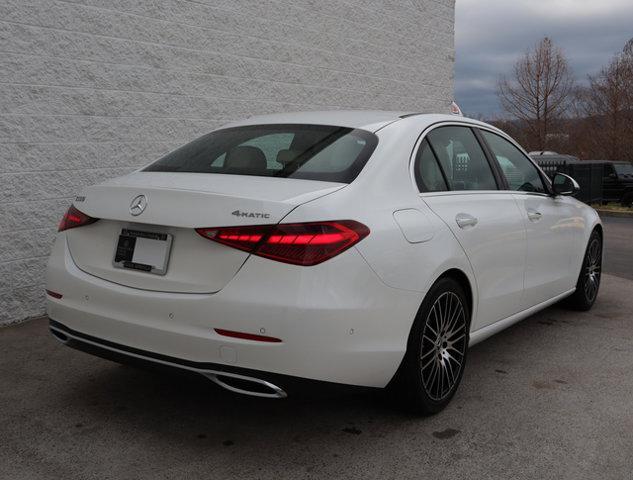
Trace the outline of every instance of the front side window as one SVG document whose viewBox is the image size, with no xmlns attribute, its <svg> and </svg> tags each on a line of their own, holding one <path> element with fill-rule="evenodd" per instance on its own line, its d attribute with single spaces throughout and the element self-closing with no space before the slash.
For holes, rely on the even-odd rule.
<svg viewBox="0 0 633 480">
<path fill-rule="evenodd" d="M 349 183 L 359 174 L 379 142 L 375 135 L 363 130 L 332 126 L 291 124 L 287 125 L 260 125 L 229 128 L 210 133 L 168 154 L 143 170 L 150 172 L 177 172 L 249 175 L 316 180 Z"/>
<path fill-rule="evenodd" d="M 541 177 L 537 169 L 527 157 L 516 147 L 511 143 L 502 137 L 489 131 L 481 130 L 483 136 L 492 151 L 498 162 L 511 190 L 541 193 L 547 193 Z"/>
<path fill-rule="evenodd" d="M 457 126 L 447 126 L 434 129 L 426 136 L 438 160 L 451 190 L 496 190 L 497 186 L 494 175 L 479 142 L 470 128 Z"/>
</svg>

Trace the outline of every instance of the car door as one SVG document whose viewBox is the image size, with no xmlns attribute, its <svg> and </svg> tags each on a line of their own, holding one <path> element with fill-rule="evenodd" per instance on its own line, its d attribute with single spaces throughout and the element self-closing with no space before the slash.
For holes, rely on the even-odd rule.
<svg viewBox="0 0 633 480">
<path fill-rule="evenodd" d="M 481 134 L 499 165 L 507 184 L 518 204 L 527 233 L 527 254 L 524 284 L 525 291 L 522 305 L 524 309 L 546 301 L 573 288 L 576 272 L 571 263 L 575 251 L 579 248 L 574 233 L 578 225 L 578 215 L 574 200 L 561 196 L 555 197 L 550 194 L 544 176 L 527 156 L 516 146 L 507 139 L 488 130 L 481 130 Z"/>
<path fill-rule="evenodd" d="M 501 179 L 490 164 L 474 131 L 467 126 L 447 125 L 435 128 L 427 133 L 420 145 L 416 157 L 415 171 L 422 199 L 449 227 L 464 250 L 472 266 L 476 282 L 477 314 L 471 327 L 473 331 L 508 317 L 520 311 L 523 292 L 523 273 L 526 255 L 526 234 L 519 209 L 510 192 L 499 189 Z"/>
<path fill-rule="evenodd" d="M 605 163 L 603 171 L 603 201 L 607 202 L 618 201 L 620 198 L 621 192 L 619 192 L 618 183 L 618 177 L 614 167 L 612 163 Z"/>
</svg>

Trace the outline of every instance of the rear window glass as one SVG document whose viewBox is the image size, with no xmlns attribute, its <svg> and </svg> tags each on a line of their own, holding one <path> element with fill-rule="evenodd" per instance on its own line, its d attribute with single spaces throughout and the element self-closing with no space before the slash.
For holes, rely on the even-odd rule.
<svg viewBox="0 0 633 480">
<path fill-rule="evenodd" d="M 633 176 L 633 165 L 631 164 L 614 164 L 614 167 L 617 173 L 621 175 L 628 175 Z"/>
<path fill-rule="evenodd" d="M 149 172 L 181 172 L 247 175 L 303 179 L 350 183 L 362 169 L 376 147 L 378 140 L 374 134 L 363 130 L 332 126 L 310 125 L 260 125 L 222 129 L 203 136 L 170 153 L 144 169 Z"/>
</svg>

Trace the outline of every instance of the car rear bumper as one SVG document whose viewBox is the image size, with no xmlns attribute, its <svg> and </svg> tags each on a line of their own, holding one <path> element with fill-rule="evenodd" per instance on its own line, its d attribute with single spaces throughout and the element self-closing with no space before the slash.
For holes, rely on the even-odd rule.
<svg viewBox="0 0 633 480">
<path fill-rule="evenodd" d="M 378 278 L 354 248 L 316 267 L 301 267 L 283 264 L 252 256 L 226 287 L 216 294 L 192 294 L 153 292 L 127 287 L 103 280 L 81 271 L 74 263 L 67 248 L 64 235 L 59 234 L 53 249 L 47 271 L 47 289 L 63 294 L 61 300 L 48 296 L 47 313 L 57 326 L 68 334 L 78 333 L 69 346 L 88 345 L 86 337 L 97 339 L 98 348 L 111 343 L 126 353 L 131 349 L 143 352 L 142 357 L 173 359 L 177 369 L 189 364 L 208 372 L 242 371 L 300 378 L 341 384 L 384 388 L 394 375 L 404 354 L 411 325 L 421 300 L 420 293 L 387 287 Z M 272 343 L 226 337 L 218 334 L 215 328 L 280 338 L 282 342 Z"/>
<path fill-rule="evenodd" d="M 304 394 L 310 392 L 334 392 L 339 393 L 347 391 L 372 390 L 372 387 L 360 387 L 307 379 L 214 363 L 198 363 L 145 351 L 96 338 L 73 330 L 56 321 L 51 319 L 49 323 L 51 333 L 61 342 L 67 346 L 86 353 L 123 364 L 136 366 L 147 369 L 170 373 L 185 373 L 201 375 L 209 379 L 225 389 L 237 393 L 264 398 L 279 399 L 298 393 Z"/>
</svg>

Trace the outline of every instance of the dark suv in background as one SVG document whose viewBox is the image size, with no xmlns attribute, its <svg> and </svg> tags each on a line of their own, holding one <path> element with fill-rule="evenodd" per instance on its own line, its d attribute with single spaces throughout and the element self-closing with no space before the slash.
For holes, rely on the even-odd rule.
<svg viewBox="0 0 633 480">
<path fill-rule="evenodd" d="M 604 165 L 603 192 L 603 202 L 618 202 L 627 207 L 633 206 L 633 164 L 625 162 L 612 162 L 606 161 Z"/>
<path fill-rule="evenodd" d="M 633 203 L 633 164 L 622 161 L 596 160 L 580 160 L 576 157 L 548 151 L 536 151 L 529 154 L 551 179 L 558 172 L 570 175 L 580 184 L 581 190 L 576 198 L 586 203 L 600 203 L 605 204 L 616 201 L 626 207 L 631 207 Z"/>
</svg>

